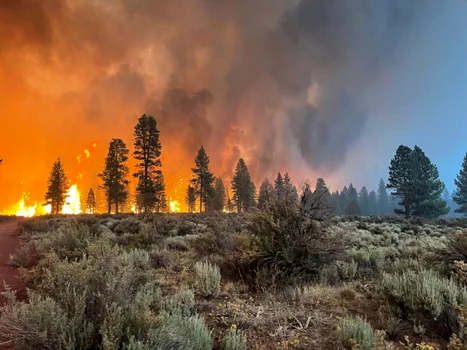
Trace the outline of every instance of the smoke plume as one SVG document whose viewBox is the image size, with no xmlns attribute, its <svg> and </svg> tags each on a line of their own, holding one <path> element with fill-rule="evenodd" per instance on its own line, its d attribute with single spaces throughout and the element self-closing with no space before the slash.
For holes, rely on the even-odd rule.
<svg viewBox="0 0 467 350">
<path fill-rule="evenodd" d="M 156 117 L 162 137 L 164 171 L 168 180 L 181 172 L 187 178 L 199 145 L 204 145 L 209 153 L 215 173 L 229 179 L 239 156 L 245 158 L 255 180 L 286 170 L 300 178 L 334 174 L 345 161 L 349 151 L 361 135 L 369 116 L 362 98 L 389 65 L 398 60 L 401 54 L 399 49 L 409 37 L 413 26 L 423 20 L 434 3 L 402 0 L 291 0 L 111 0 L 3 0 L 0 4 L 0 90 L 5 102 L 0 108 L 2 131 L 1 150 L 5 164 L 12 163 L 30 187 L 43 189 L 49 166 L 61 151 L 72 169 L 74 156 L 81 146 L 97 138 L 103 146 L 113 137 L 122 137 L 130 146 L 133 125 L 141 114 L 150 113 Z M 17 191 L 18 187 L 4 175 L 2 180 Z M 95 162 L 95 173 L 102 167 L 101 162 Z M 96 156 L 103 158 L 104 150 Z"/>
</svg>

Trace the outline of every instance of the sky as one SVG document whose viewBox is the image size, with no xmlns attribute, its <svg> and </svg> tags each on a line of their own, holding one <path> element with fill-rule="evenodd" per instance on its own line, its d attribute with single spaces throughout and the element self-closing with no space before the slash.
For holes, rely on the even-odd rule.
<svg viewBox="0 0 467 350">
<path fill-rule="evenodd" d="M 161 132 L 163 169 L 166 179 L 168 196 L 181 200 L 191 174 L 190 170 L 198 148 L 204 145 L 210 157 L 212 171 L 229 183 L 238 158 L 243 156 L 257 185 L 266 176 L 272 179 L 278 171 L 288 171 L 296 182 L 324 177 L 332 189 L 339 189 L 351 182 L 358 187 L 376 188 L 379 178 L 387 178 L 389 162 L 400 144 L 420 146 L 439 169 L 440 175 L 450 191 L 467 149 L 467 20 L 467 0 L 289 0 L 159 0 L 2 0 L 0 6 L 0 154 L 4 160 L 0 168 L 0 212 L 12 210 L 24 192 L 29 193 L 29 202 L 42 202 L 47 177 L 54 160 L 61 156 L 71 183 L 76 183 L 82 193 L 99 185 L 97 174 L 102 170 L 107 147 L 112 138 L 122 138 L 132 149 L 132 130 L 139 116 L 146 112 L 156 117 Z"/>
</svg>

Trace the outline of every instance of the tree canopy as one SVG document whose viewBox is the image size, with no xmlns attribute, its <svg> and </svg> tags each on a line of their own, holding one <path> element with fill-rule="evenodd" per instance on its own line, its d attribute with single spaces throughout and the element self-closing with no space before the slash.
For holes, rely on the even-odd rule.
<svg viewBox="0 0 467 350">
<path fill-rule="evenodd" d="M 453 201 L 459 206 L 454 212 L 467 214 L 467 154 L 466 154 L 463 161 L 461 170 L 460 170 L 458 175 L 454 182 L 456 186 L 456 191 L 453 197 Z"/>
<path fill-rule="evenodd" d="M 389 168 L 389 178 L 387 188 L 393 189 L 392 196 L 399 198 L 399 203 L 404 209 L 395 209 L 395 214 L 403 214 L 407 219 L 411 216 L 419 216 L 429 218 L 434 218 L 448 213 L 450 209 L 446 207 L 446 202 L 440 198 L 445 186 L 440 180 L 438 171 L 436 167 L 418 146 L 415 146 L 413 150 L 406 146 L 402 145 L 398 148 Z"/>
<path fill-rule="evenodd" d="M 66 201 L 66 197 L 68 189 L 69 189 L 68 180 L 64 170 L 63 165 L 59 157 L 54 163 L 48 179 L 47 190 L 45 196 L 46 201 L 44 205 L 51 205 L 51 214 L 58 214 L 61 212 L 62 208 Z"/>
<path fill-rule="evenodd" d="M 196 190 L 197 197 L 199 198 L 199 211 L 202 212 L 203 210 L 203 203 L 206 212 L 208 206 L 214 195 L 214 190 L 213 183 L 215 178 L 213 174 L 209 171 L 209 164 L 210 160 L 203 146 L 201 146 L 199 150 L 195 159 L 195 167 L 191 169 L 193 173 L 193 177 L 190 182 Z"/>
</svg>

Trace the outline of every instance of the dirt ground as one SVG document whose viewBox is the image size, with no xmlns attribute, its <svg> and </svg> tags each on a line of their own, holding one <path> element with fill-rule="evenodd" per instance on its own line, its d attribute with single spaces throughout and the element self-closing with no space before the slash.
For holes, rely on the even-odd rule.
<svg viewBox="0 0 467 350">
<path fill-rule="evenodd" d="M 10 255 L 14 253 L 21 243 L 19 236 L 20 235 L 19 228 L 19 222 L 16 218 L 5 222 L 0 223 L 0 292 L 4 292 L 4 283 L 5 283 L 17 292 L 17 297 L 22 300 L 26 298 L 26 291 L 25 286 L 19 274 L 19 269 L 9 266 L 8 262 Z M 12 349 L 6 346 L 0 345 L 0 350 Z M 0 295 L 0 305 L 4 304 L 4 298 Z"/>
</svg>

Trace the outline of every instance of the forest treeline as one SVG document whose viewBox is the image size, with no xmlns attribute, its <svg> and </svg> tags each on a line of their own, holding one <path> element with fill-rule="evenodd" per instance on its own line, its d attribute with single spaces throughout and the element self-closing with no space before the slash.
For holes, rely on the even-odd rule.
<svg viewBox="0 0 467 350">
<path fill-rule="evenodd" d="M 278 173 L 275 179 L 271 180 L 265 178 L 257 189 L 251 178 L 247 165 L 242 158 L 238 159 L 229 192 L 222 178 L 214 176 L 209 167 L 210 159 L 202 145 L 198 151 L 192 169 L 192 178 L 186 190 L 185 202 L 189 212 L 202 211 L 229 211 L 246 212 L 258 209 L 265 209 L 271 201 L 278 199 L 287 202 L 299 201 L 299 192 L 307 191 L 325 200 L 334 215 L 402 215 L 406 218 L 414 217 L 434 218 L 446 215 L 467 214 L 467 153 L 464 159 L 461 169 L 455 180 L 456 189 L 451 195 L 439 177 L 438 169 L 418 146 L 412 148 L 400 145 L 390 163 L 388 182 L 380 179 L 376 191 L 370 190 L 365 186 L 358 190 L 351 183 L 340 191 L 330 191 L 324 179 L 318 178 L 315 184 L 305 183 L 297 189 L 288 173 Z M 133 176 L 137 181 L 136 192 L 136 210 L 143 213 L 168 211 L 168 206 L 161 160 L 162 147 L 156 119 L 149 115 L 144 114 L 139 119 L 134 129 L 133 138 L 134 151 L 132 155 L 137 163 L 135 171 L 132 175 L 127 165 L 129 151 L 124 141 L 120 139 L 111 139 L 102 173 L 98 175 L 101 180 L 99 187 L 105 194 L 108 213 L 118 213 L 129 196 L 129 175 Z M 50 205 L 52 214 L 59 214 L 65 202 L 69 184 L 60 157 L 54 164 L 48 180 L 45 205 Z M 94 190 L 90 188 L 86 201 L 86 212 L 91 214 L 96 212 L 96 198 Z"/>
</svg>

